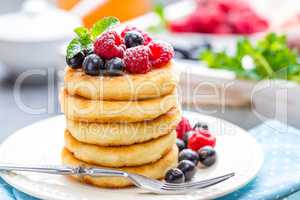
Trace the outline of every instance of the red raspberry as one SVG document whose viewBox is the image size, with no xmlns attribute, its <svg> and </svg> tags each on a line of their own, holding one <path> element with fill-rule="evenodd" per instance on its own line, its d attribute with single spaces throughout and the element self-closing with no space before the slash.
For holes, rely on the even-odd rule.
<svg viewBox="0 0 300 200">
<path fill-rule="evenodd" d="M 167 43 L 157 42 L 152 42 L 148 44 L 151 53 L 150 56 L 150 61 L 152 66 L 155 67 L 160 67 L 167 64 L 172 59 L 174 55 L 174 51 L 172 47 L 172 46 Z"/>
<path fill-rule="evenodd" d="M 125 69 L 129 72 L 135 74 L 142 74 L 146 73 L 151 70 L 151 66 L 149 60 L 149 56 L 150 52 L 148 47 L 146 46 L 137 46 L 128 49 L 125 51 L 123 60 L 124 60 L 125 65 Z"/>
<path fill-rule="evenodd" d="M 144 39 L 144 45 L 146 45 L 152 41 L 152 38 L 146 33 L 140 30 L 135 27 L 129 26 L 127 26 L 121 33 L 121 37 L 124 38 L 127 32 L 132 31 L 136 31 L 142 34 L 142 35 Z"/>
<path fill-rule="evenodd" d="M 169 25 L 169 27 L 170 31 L 175 32 L 198 32 L 196 22 L 194 24 L 194 21 L 192 17 L 188 17 L 186 18 L 178 19 L 170 22 Z"/>
<path fill-rule="evenodd" d="M 198 10 L 190 16 L 194 19 L 194 20 L 198 27 L 197 27 L 200 32 L 207 33 L 213 33 L 216 27 L 220 25 L 221 24 L 226 23 L 226 17 L 225 13 L 221 11 L 211 7 L 206 7 L 208 8 L 198 8 Z"/>
<path fill-rule="evenodd" d="M 183 117 L 182 117 L 181 121 L 178 124 L 176 128 L 177 136 L 177 138 L 182 139 L 183 139 L 184 134 L 189 131 L 193 129 L 192 128 L 188 120 L 189 119 L 187 119 Z"/>
<path fill-rule="evenodd" d="M 95 43 L 94 44 L 94 52 L 99 56 L 106 59 L 110 59 L 116 57 L 122 58 L 125 48 L 124 42 L 123 38 L 118 35 L 116 31 L 111 30 L 102 34 L 101 36 L 97 38 Z"/>
<path fill-rule="evenodd" d="M 221 24 L 215 28 L 214 33 L 221 34 L 228 34 L 233 32 L 233 31 L 230 25 L 226 24 Z"/>
<path fill-rule="evenodd" d="M 189 141 L 188 142 L 188 148 L 193 149 L 191 150 L 197 151 L 201 148 L 205 146 L 208 146 L 215 147 L 216 142 L 216 138 L 207 130 L 202 130 L 204 131 L 198 131 L 190 137 Z"/>
</svg>

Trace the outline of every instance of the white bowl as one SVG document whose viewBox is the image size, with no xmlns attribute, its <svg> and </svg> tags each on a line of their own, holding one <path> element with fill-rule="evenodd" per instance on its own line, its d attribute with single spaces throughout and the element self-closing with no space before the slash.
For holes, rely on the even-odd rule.
<svg viewBox="0 0 300 200">
<path fill-rule="evenodd" d="M 16 72 L 25 71 L 23 70 L 40 68 L 52 68 L 58 66 L 60 59 L 59 50 L 62 44 L 70 40 L 74 37 L 73 30 L 76 27 L 81 25 L 81 21 L 79 17 L 70 14 L 64 11 L 55 8 L 42 1 L 31 0 L 33 1 L 28 1 L 23 5 L 23 9 L 19 12 L 0 15 L 0 26 L 2 27 L 0 30 L 0 60 L 4 65 L 8 66 L 11 71 Z"/>
</svg>

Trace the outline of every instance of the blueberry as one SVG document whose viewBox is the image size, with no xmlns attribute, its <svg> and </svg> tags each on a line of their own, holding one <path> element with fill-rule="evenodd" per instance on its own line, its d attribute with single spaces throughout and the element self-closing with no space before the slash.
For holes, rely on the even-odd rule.
<svg viewBox="0 0 300 200">
<path fill-rule="evenodd" d="M 68 65 L 69 66 L 74 69 L 77 69 L 82 67 L 82 64 L 85 58 L 85 54 L 82 52 L 80 52 L 78 53 L 71 58 L 66 58 L 66 61 Z"/>
<path fill-rule="evenodd" d="M 207 167 L 211 166 L 212 165 L 216 162 L 216 158 L 217 156 L 216 152 L 213 148 L 209 146 L 206 146 L 198 150 L 199 159 L 200 163 Z"/>
<path fill-rule="evenodd" d="M 200 130 L 198 131 L 204 130 L 208 130 L 209 129 L 207 124 L 203 122 L 198 122 L 194 125 L 193 129 L 196 130 Z"/>
<path fill-rule="evenodd" d="M 186 149 L 182 150 L 179 154 L 179 161 L 186 160 L 192 161 L 196 166 L 198 163 L 198 157 L 199 159 L 198 153 L 190 149 Z"/>
<path fill-rule="evenodd" d="M 106 61 L 105 66 L 106 70 L 106 74 L 109 75 L 114 76 L 118 76 L 123 74 L 124 66 L 125 68 L 123 60 L 117 57 Z"/>
<path fill-rule="evenodd" d="M 183 140 L 177 138 L 176 140 L 176 144 L 179 150 L 180 153 L 184 148 L 185 150 L 186 146 L 184 142 L 183 141 Z"/>
<path fill-rule="evenodd" d="M 187 160 L 184 160 L 180 161 L 177 167 L 179 169 L 183 172 L 185 177 L 185 181 L 189 181 L 193 178 L 196 173 L 197 169 L 195 165 L 192 161 Z"/>
<path fill-rule="evenodd" d="M 126 33 L 125 38 L 124 37 L 126 47 L 129 48 L 144 44 L 144 39 L 141 33 L 140 33 L 136 31 L 130 31 Z"/>
<path fill-rule="evenodd" d="M 86 74 L 94 76 L 100 75 L 101 73 L 101 72 L 105 70 L 104 63 L 103 59 L 97 55 L 95 54 L 90 54 L 84 59 L 83 64 L 83 70 L 84 70 Z"/>
<path fill-rule="evenodd" d="M 185 180 L 184 173 L 180 170 L 176 168 L 174 169 L 172 169 L 168 170 L 165 176 L 165 181 L 169 183 L 178 183 L 176 184 L 184 183 Z"/>
<path fill-rule="evenodd" d="M 187 146 L 189 139 L 190 139 L 192 135 L 196 133 L 194 130 L 189 130 L 191 131 L 188 131 L 184 134 L 183 139 L 183 140 Z"/>
</svg>

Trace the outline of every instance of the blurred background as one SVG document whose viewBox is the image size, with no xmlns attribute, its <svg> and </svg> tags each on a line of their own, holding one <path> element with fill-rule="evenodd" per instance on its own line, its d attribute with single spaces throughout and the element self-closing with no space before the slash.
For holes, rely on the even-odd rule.
<svg viewBox="0 0 300 200">
<path fill-rule="evenodd" d="M 277 119 L 299 128 L 300 90 L 299 86 L 300 78 L 300 64 L 297 50 L 300 46 L 300 8 L 297 0 L 248 0 L 170 0 L 166 1 L 152 0 L 20 0 L 0 0 L 0 140 L 19 129 L 38 120 L 46 118 L 60 113 L 57 97 L 65 66 L 65 51 L 66 45 L 74 35 L 72 30 L 79 25 L 91 27 L 93 23 L 105 16 L 115 16 L 119 18 L 124 26 L 128 24 L 136 26 L 149 32 L 154 38 L 166 40 L 174 46 L 178 67 L 182 71 L 180 84 L 181 100 L 185 109 L 192 110 L 226 119 L 246 129 L 250 129 L 268 119 Z"/>
</svg>

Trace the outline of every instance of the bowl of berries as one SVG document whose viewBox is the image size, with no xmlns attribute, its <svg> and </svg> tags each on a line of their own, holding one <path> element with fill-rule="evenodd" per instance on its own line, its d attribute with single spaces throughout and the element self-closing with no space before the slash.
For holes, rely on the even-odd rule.
<svg viewBox="0 0 300 200">
<path fill-rule="evenodd" d="M 253 5 L 246 1 L 214 0 L 189 0 L 185 1 L 180 1 L 165 7 L 159 4 L 155 8 L 153 13 L 145 15 L 130 21 L 128 23 L 147 29 L 152 33 L 154 37 L 164 40 L 166 40 L 174 45 L 178 45 L 181 46 L 192 41 L 193 44 L 203 41 L 210 43 L 213 47 L 218 48 L 229 47 L 236 42 L 239 37 L 246 36 L 255 39 L 259 38 L 267 32 L 273 27 L 269 18 L 263 15 L 261 9 L 256 8 L 257 6 Z M 183 12 L 178 12 L 179 10 Z"/>
</svg>

